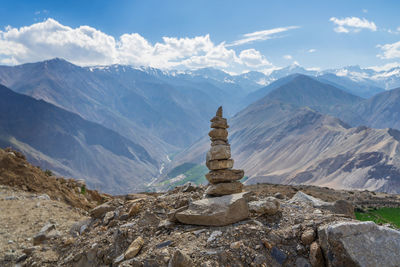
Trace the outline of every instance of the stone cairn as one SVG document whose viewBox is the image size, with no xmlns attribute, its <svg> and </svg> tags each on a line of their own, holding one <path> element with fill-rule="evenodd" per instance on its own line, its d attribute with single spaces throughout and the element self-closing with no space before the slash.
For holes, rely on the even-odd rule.
<svg viewBox="0 0 400 267">
<path fill-rule="evenodd" d="M 223 114 L 222 107 L 219 107 L 216 113 L 216 116 L 211 119 L 211 127 L 212 129 L 209 133 L 211 141 L 211 147 L 206 156 L 206 165 L 210 171 L 206 176 L 207 179 L 211 184 L 206 191 L 207 196 L 220 196 L 233 194 L 242 192 L 243 184 L 239 181 L 244 175 L 244 171 L 232 169 L 233 167 L 234 161 L 231 157 L 231 152 L 230 145 L 228 142 L 228 133 L 227 128 L 229 128 L 226 118 L 223 118 Z"/>
</svg>

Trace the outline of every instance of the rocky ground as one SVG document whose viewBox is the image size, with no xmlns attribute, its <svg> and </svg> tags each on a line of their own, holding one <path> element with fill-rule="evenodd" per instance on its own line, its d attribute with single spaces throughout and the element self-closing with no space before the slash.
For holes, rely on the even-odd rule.
<svg viewBox="0 0 400 267">
<path fill-rule="evenodd" d="M 204 198 L 206 186 L 186 185 L 164 193 L 149 193 L 115 196 L 99 195 L 103 201 L 95 202 L 93 198 L 76 190 L 76 180 L 60 184 L 60 179 L 53 178 L 51 188 L 60 188 L 57 195 L 48 196 L 46 187 L 32 191 L 32 180 L 28 179 L 11 186 L 10 178 L 0 189 L 0 266 L 169 266 L 173 267 L 182 266 L 302 266 L 377 266 L 376 258 L 387 266 L 398 266 L 400 251 L 400 232 L 386 227 L 379 227 L 374 224 L 357 222 L 354 218 L 353 209 L 358 208 L 389 206 L 400 206 L 400 196 L 366 191 L 340 191 L 312 186 L 297 186 L 262 184 L 245 187 L 244 197 L 250 208 L 250 215 L 242 221 L 224 226 L 204 226 L 183 224 L 177 221 L 176 214 L 196 201 Z M 3 162 L 1 171 L 10 177 L 16 173 L 6 168 Z M 65 201 L 69 199 L 81 199 L 90 205 L 78 205 L 73 201 Z M 13 159 L 16 155 L 6 154 Z M 369 242 L 373 237 L 376 243 Z M 36 167 L 25 165 L 29 169 Z M 70 183 L 72 187 L 63 187 Z"/>
</svg>

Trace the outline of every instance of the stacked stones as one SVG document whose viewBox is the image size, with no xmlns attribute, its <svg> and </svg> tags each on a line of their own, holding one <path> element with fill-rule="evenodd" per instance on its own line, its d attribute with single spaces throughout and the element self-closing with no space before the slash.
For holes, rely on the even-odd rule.
<svg viewBox="0 0 400 267">
<path fill-rule="evenodd" d="M 212 130 L 208 133 L 212 142 L 211 147 L 207 154 L 206 161 L 206 165 L 210 171 L 206 176 L 207 180 L 211 183 L 206 192 L 207 195 L 212 196 L 220 196 L 233 194 L 242 192 L 243 184 L 239 181 L 244 175 L 244 171 L 232 169 L 234 161 L 230 158 L 231 154 L 230 145 L 227 138 L 228 134 L 227 128 L 229 128 L 226 118 L 223 118 L 222 107 L 219 107 L 216 113 L 216 116 L 211 119 L 211 126 Z"/>
</svg>

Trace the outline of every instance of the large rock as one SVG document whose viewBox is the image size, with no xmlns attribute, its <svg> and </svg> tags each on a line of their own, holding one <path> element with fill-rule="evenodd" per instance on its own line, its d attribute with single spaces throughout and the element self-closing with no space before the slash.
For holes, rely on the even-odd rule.
<svg viewBox="0 0 400 267">
<path fill-rule="evenodd" d="M 340 200 L 333 202 L 326 202 L 319 199 L 306 194 L 300 191 L 299 191 L 291 198 L 290 202 L 292 203 L 297 202 L 303 202 L 308 203 L 314 207 L 314 208 L 325 209 L 337 214 L 342 214 L 346 215 L 351 218 L 355 218 L 354 210 L 354 206 L 349 202 L 345 200 Z"/>
<path fill-rule="evenodd" d="M 242 179 L 244 175 L 244 171 L 242 170 L 229 169 L 225 170 L 222 170 L 212 171 L 205 175 L 208 181 L 213 184 L 217 183 L 234 181 Z"/>
<path fill-rule="evenodd" d="M 272 197 L 269 197 L 263 200 L 253 201 L 252 201 L 248 203 L 250 212 L 251 211 L 260 214 L 273 215 L 277 213 L 278 212 L 280 207 L 280 203 L 276 198 Z"/>
<path fill-rule="evenodd" d="M 379 226 L 372 222 L 343 222 L 321 227 L 318 230 L 319 243 L 325 256 L 327 266 L 361 266 L 365 267 L 380 266 L 391 267 L 400 266 L 400 232 L 387 227 Z"/>
<path fill-rule="evenodd" d="M 211 146 L 211 147 L 206 156 L 206 161 L 217 160 L 229 159 L 231 156 L 231 150 L 229 145 L 214 145 L 216 146 Z"/>
<path fill-rule="evenodd" d="M 218 160 L 206 161 L 206 166 L 211 170 L 215 170 L 228 169 L 232 168 L 234 163 L 233 159 L 229 159 L 225 160 Z"/>
<path fill-rule="evenodd" d="M 211 226 L 221 226 L 231 224 L 247 218 L 249 214 L 247 202 L 244 197 L 245 192 L 236 194 L 223 196 L 222 197 L 208 198 L 192 202 L 186 210 L 176 213 L 175 216 L 179 222 L 187 224 Z"/>
<path fill-rule="evenodd" d="M 216 128 L 217 129 L 213 129 L 209 132 L 209 136 L 210 136 L 212 141 L 216 140 L 220 140 L 227 141 L 228 131 L 226 129 L 222 129 Z"/>
<path fill-rule="evenodd" d="M 233 182 L 229 182 L 216 184 L 211 184 L 207 189 L 205 193 L 208 195 L 215 196 L 219 196 L 233 194 L 242 192 L 243 186 L 243 184 L 237 181 Z"/>
</svg>

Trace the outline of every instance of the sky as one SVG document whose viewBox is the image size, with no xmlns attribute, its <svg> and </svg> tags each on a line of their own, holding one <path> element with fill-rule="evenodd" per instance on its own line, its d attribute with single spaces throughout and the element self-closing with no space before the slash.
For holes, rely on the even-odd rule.
<svg viewBox="0 0 400 267">
<path fill-rule="evenodd" d="M 305 68 L 322 69 L 338 68 L 351 65 L 358 65 L 365 68 L 370 67 L 381 70 L 400 65 L 400 1 L 367 1 L 339 1 L 280 1 L 192 0 L 178 1 L 158 0 L 135 1 L 121 0 L 110 1 L 102 0 L 68 1 L 46 0 L 0 0 L 0 65 L 15 65 L 59 57 L 81 66 L 120 64 L 136 66 L 148 66 L 163 69 L 193 69 L 207 67 L 213 67 L 232 73 L 240 73 L 255 70 L 267 73 L 273 70 L 293 64 L 299 64 Z"/>
</svg>

